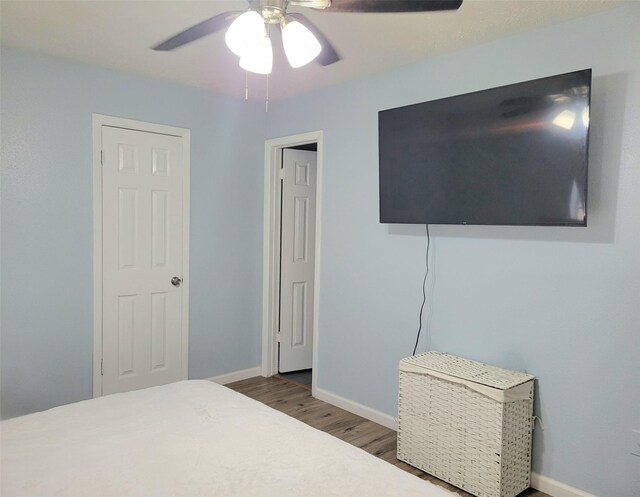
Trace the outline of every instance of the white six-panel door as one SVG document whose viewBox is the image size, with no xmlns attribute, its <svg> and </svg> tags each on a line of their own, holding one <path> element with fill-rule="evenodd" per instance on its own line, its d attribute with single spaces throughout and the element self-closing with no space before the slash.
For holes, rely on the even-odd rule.
<svg viewBox="0 0 640 497">
<path fill-rule="evenodd" d="M 184 154 L 180 137 L 106 126 L 102 126 L 102 302 L 102 395 L 149 387 L 185 379 L 183 364 L 183 335 L 182 316 L 183 294 L 186 290 L 183 274 L 183 208 Z"/>
<path fill-rule="evenodd" d="M 316 195 L 316 152 L 290 149 L 283 149 L 282 215 L 281 220 L 281 284 L 279 350 L 279 372 L 286 372 L 312 368 L 313 351 L 313 320 L 315 249 Z"/>
</svg>

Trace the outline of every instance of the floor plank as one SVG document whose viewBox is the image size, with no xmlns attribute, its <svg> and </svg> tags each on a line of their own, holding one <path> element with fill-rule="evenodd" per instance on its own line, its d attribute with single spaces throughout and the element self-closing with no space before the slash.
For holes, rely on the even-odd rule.
<svg viewBox="0 0 640 497">
<path fill-rule="evenodd" d="M 230 388 L 295 418 L 317 429 L 324 431 L 364 450 L 414 475 L 455 492 L 463 497 L 474 497 L 470 494 L 396 459 L 396 432 L 383 426 L 312 397 L 308 386 L 299 384 L 284 377 L 256 377 L 226 385 Z M 530 488 L 518 497 L 549 497 L 548 495 Z"/>
</svg>

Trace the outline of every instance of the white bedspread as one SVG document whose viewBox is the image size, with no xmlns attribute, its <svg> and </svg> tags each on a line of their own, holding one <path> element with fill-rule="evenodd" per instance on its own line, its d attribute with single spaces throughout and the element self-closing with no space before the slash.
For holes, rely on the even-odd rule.
<svg viewBox="0 0 640 497">
<path fill-rule="evenodd" d="M 193 497 L 216 496 L 313 497 L 349 496 L 450 497 L 454 494 L 411 475 L 350 445 L 231 390 L 207 381 L 185 381 L 179 383 L 85 401 L 1 422 L 1 497 Z"/>
</svg>

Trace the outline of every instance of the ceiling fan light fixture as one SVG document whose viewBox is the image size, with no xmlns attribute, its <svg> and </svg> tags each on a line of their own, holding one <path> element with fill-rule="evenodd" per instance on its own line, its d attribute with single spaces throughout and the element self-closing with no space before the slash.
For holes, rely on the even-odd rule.
<svg viewBox="0 0 640 497">
<path fill-rule="evenodd" d="M 320 53 L 322 49 L 321 45 L 312 32 L 306 26 L 294 20 L 286 23 L 282 29 L 282 39 L 285 53 L 291 67 L 296 68 L 302 67 L 316 58 Z"/>
<path fill-rule="evenodd" d="M 250 52 L 254 51 L 254 47 L 261 45 L 265 32 L 265 28 L 262 16 L 256 11 L 250 10 L 245 12 L 235 19 L 226 31 L 225 37 L 225 41 L 229 49 L 235 54 L 241 57 Z"/>
<path fill-rule="evenodd" d="M 251 50 L 241 56 L 239 64 L 241 68 L 247 71 L 259 74 L 269 74 L 272 72 L 273 60 L 273 53 L 271 41 L 269 37 L 263 34 L 261 41 L 253 46 Z"/>
<path fill-rule="evenodd" d="M 303 7 L 306 7 L 323 10 L 331 6 L 331 0 L 289 0 L 288 4 L 291 5 Z"/>
</svg>

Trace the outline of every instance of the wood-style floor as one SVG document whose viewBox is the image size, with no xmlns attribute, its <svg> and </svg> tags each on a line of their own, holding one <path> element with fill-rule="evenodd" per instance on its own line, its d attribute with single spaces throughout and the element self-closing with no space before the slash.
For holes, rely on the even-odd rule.
<svg viewBox="0 0 640 497">
<path fill-rule="evenodd" d="M 268 378 L 256 377 L 226 385 L 232 389 L 295 418 L 315 428 L 337 437 L 421 478 L 453 491 L 464 497 L 472 497 L 471 495 L 403 462 L 396 459 L 396 432 L 359 416 L 312 397 L 309 388 L 283 378 L 274 377 Z M 550 497 L 543 493 L 530 489 L 522 493 L 519 497 Z"/>
<path fill-rule="evenodd" d="M 288 380 L 306 387 L 311 390 L 312 382 L 312 370 L 310 369 L 305 370 L 287 373 L 280 373 L 275 376 L 283 379 Z"/>
</svg>

